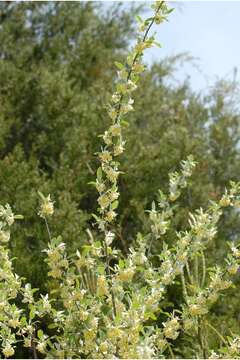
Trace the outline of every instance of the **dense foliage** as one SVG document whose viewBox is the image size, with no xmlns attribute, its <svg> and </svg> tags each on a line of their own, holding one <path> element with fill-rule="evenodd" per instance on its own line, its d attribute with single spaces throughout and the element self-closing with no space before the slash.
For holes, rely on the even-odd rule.
<svg viewBox="0 0 240 360">
<path fill-rule="evenodd" d="M 164 3 L 156 3 L 154 16 L 145 22 L 139 18 L 140 38 L 124 63 L 124 58 L 131 38 L 134 34 L 132 17 L 135 9 L 128 15 L 117 5 L 106 14 L 97 3 L 16 3 L 2 2 L 0 6 L 1 38 L 0 60 L 1 100 L 0 133 L 1 203 L 13 204 L 13 211 L 25 217 L 13 227 L 10 241 L 9 228 L 15 220 L 10 207 L 1 208 L 1 336 L 4 357 L 11 356 L 20 336 L 24 336 L 24 344 L 34 358 L 41 353 L 56 357 L 208 357 L 213 349 L 218 353 L 211 356 L 235 357 L 239 355 L 239 337 L 229 337 L 239 332 L 237 304 L 240 296 L 233 288 L 233 281 L 237 282 L 239 251 L 236 244 L 239 236 L 238 222 L 239 184 L 232 182 L 228 191 L 229 180 L 239 181 L 239 114 L 234 101 L 234 84 L 221 81 L 204 97 L 194 93 L 187 83 L 172 87 L 168 82 L 181 56 L 164 60 L 145 71 L 141 59 L 143 51 L 154 44 L 155 38 L 148 35 L 148 27 L 163 21 L 169 12 Z M 231 302 L 218 296 L 221 291 L 230 287 Z M 48 295 L 36 297 L 34 287 L 39 287 L 42 292 L 54 292 L 50 301 Z M 94 227 L 91 218 L 97 203 L 99 207 Z M 27 355 L 20 341 L 18 348 L 19 356 Z M 111 90 L 115 91 L 110 104 L 105 108 Z M 6 243 L 10 251 L 10 258 L 16 256 L 13 271 Z M 27 279 L 24 286 L 14 272 Z M 100 152 L 98 134 L 102 134 L 102 148 Z M 44 262 L 46 252 L 51 272 Z M 51 198 L 41 195 L 52 193 L 55 210 Z M 38 211 L 39 191 L 42 207 Z M 121 153 L 121 167 L 116 159 Z M 97 167 L 97 181 L 92 182 Z M 53 238 L 51 234 L 60 234 L 61 238 Z M 44 227 L 38 215 L 47 223 Z M 188 179 L 196 166 L 195 175 Z M 77 255 L 67 257 L 65 247 L 68 253 Z"/>
<path fill-rule="evenodd" d="M 97 149 L 97 135 L 101 132 L 104 125 L 104 113 L 103 108 L 108 92 L 112 85 L 114 62 L 126 49 L 128 40 L 131 36 L 131 28 L 130 17 L 117 6 L 104 16 L 99 5 L 88 3 L 67 3 L 1 2 L 1 45 L 0 68 L 1 90 L 0 96 L 1 106 L 0 142 L 1 146 L 1 202 L 14 204 L 16 211 L 24 215 L 24 227 L 17 230 L 11 245 L 13 253 L 18 259 L 16 264 L 18 272 L 27 277 L 38 286 L 43 286 L 45 281 L 40 263 L 35 261 L 46 241 L 46 235 L 39 223 L 36 212 L 37 202 L 37 190 L 53 193 L 55 202 L 59 205 L 52 225 L 57 233 L 63 234 L 70 246 L 76 247 L 86 239 L 84 227 L 95 205 L 95 196 L 87 183 L 92 179 L 94 166 L 94 153 Z"/>
</svg>

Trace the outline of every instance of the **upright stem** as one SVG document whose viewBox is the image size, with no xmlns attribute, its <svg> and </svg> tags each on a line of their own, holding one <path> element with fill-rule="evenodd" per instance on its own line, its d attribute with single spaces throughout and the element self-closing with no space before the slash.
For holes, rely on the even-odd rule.
<svg viewBox="0 0 240 360">
<path fill-rule="evenodd" d="M 106 271 L 107 275 L 110 280 L 110 290 L 112 302 L 113 310 L 113 316 L 116 317 L 117 313 L 116 308 L 116 304 L 115 297 L 112 284 L 112 280 L 110 268 L 109 261 L 110 261 L 108 251 L 108 247 L 105 238 L 104 239 L 104 250 L 106 261 Z"/>
<path fill-rule="evenodd" d="M 203 333 L 203 325 L 202 320 L 199 316 L 198 321 L 198 340 L 201 350 L 203 359 L 206 359 L 207 357 L 207 352 L 205 346 L 203 335 L 204 331 Z"/>
<path fill-rule="evenodd" d="M 46 218 L 46 217 L 44 217 L 46 227 L 48 235 L 50 241 L 51 243 L 51 238 L 52 240 L 51 235 L 50 229 Z"/>
<path fill-rule="evenodd" d="M 196 255 L 194 259 L 194 274 L 196 285 L 199 286 L 199 278 L 198 269 L 199 271 L 198 262 L 198 255 Z"/>
<path fill-rule="evenodd" d="M 175 358 L 174 354 L 171 348 L 171 346 L 168 342 L 167 345 L 168 348 L 172 359 L 176 359 Z"/>
<path fill-rule="evenodd" d="M 203 288 L 205 284 L 206 274 L 206 265 L 205 256 L 203 252 L 204 251 L 201 251 L 202 263 L 202 280 L 201 285 Z"/>
<path fill-rule="evenodd" d="M 220 339 L 222 343 L 223 346 L 223 343 L 226 347 L 228 344 L 228 343 L 216 328 L 209 323 L 207 321 L 206 324 L 211 330 L 215 332 Z"/>
<path fill-rule="evenodd" d="M 33 354 L 33 358 L 36 359 L 38 359 L 37 351 L 36 351 L 35 336 L 35 332 L 34 330 L 34 335 L 31 339 L 31 349 Z"/>
<path fill-rule="evenodd" d="M 188 297 L 186 285 L 184 274 L 184 268 L 181 273 L 181 279 L 183 291 L 183 295 L 186 303 L 188 303 Z"/>
<path fill-rule="evenodd" d="M 110 288 L 111 293 L 113 312 L 115 318 L 117 314 L 116 307 L 115 295 L 114 294 L 111 274 L 109 262 L 108 246 L 107 246 L 105 238 L 106 237 L 107 227 L 104 226 L 105 229 L 103 230 L 104 234 L 104 250 L 106 261 L 106 273 L 109 279 L 111 290 Z M 134 72 L 134 68 L 138 60 L 141 56 L 142 54 L 142 50 L 140 50 L 136 49 L 136 51 L 134 55 L 128 70 L 127 77 L 126 81 L 128 82 L 131 78 Z M 163 3 L 162 1 L 156 10 L 155 14 L 148 25 L 142 37 L 139 42 L 139 43 L 143 43 L 146 41 L 149 32 L 156 19 L 156 17 L 162 6 L 164 2 Z M 113 123 L 118 124 L 120 123 L 121 117 L 121 110 L 123 105 L 124 95 L 122 92 L 116 110 L 116 115 L 113 120 Z M 112 184 L 110 180 L 108 180 L 110 186 L 112 186 Z M 104 211 L 102 216 L 104 219 Z M 117 184 L 117 180 L 115 184 L 116 186 Z M 99 192 L 101 196 L 101 191 L 99 191 Z M 105 211 L 106 213 L 106 208 Z"/>
<path fill-rule="evenodd" d="M 134 66 L 141 54 L 140 52 L 137 52 L 134 57 L 132 63 L 131 67 L 128 73 L 127 80 L 127 81 L 130 80 L 133 70 Z M 147 28 L 141 41 L 141 42 L 145 42 L 146 39 L 150 30 L 153 25 L 155 20 L 155 16 L 154 16 Z M 118 122 L 120 114 L 121 107 L 122 105 L 122 101 L 124 96 L 122 95 L 121 95 L 117 111 L 116 123 Z M 156 11 L 156 15 L 158 13 L 161 8 L 162 4 L 161 3 Z"/>
<path fill-rule="evenodd" d="M 153 243 L 154 238 L 152 234 L 151 239 L 148 250 L 147 251 L 147 256 L 148 258 L 151 254 L 151 251 Z"/>
<path fill-rule="evenodd" d="M 186 262 L 186 268 L 189 280 L 192 285 L 194 282 L 193 278 L 191 274 L 188 262 Z"/>
</svg>

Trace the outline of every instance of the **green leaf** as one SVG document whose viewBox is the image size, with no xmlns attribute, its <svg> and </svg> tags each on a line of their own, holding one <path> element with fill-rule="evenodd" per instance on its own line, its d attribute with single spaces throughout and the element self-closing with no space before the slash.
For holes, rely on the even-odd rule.
<svg viewBox="0 0 240 360">
<path fill-rule="evenodd" d="M 123 125 L 125 127 L 129 127 L 129 123 L 125 120 L 121 120 L 121 125 Z"/>
<path fill-rule="evenodd" d="M 48 326 L 49 329 L 54 329 L 58 327 L 58 325 L 53 323 L 49 325 Z"/>
<path fill-rule="evenodd" d="M 149 25 L 150 23 L 153 19 L 153 17 L 148 17 L 150 18 L 145 19 L 144 23 L 145 25 Z"/>
<path fill-rule="evenodd" d="M 56 246 L 58 246 L 62 241 L 62 236 L 60 235 L 52 239 L 52 244 Z"/>
<path fill-rule="evenodd" d="M 87 183 L 89 184 L 87 185 L 91 185 L 96 186 L 96 182 L 92 181 Z"/>
<path fill-rule="evenodd" d="M 121 270 L 125 268 L 125 261 L 122 259 L 120 259 L 119 262 L 119 267 Z"/>
<path fill-rule="evenodd" d="M 99 265 L 97 269 L 97 272 L 101 275 L 103 275 L 105 272 L 105 267 L 101 265 Z"/>
<path fill-rule="evenodd" d="M 92 246 L 90 245 L 84 245 L 83 248 L 82 254 L 85 255 L 89 253 L 92 249 Z"/>
<path fill-rule="evenodd" d="M 25 316 L 21 317 L 20 321 L 22 325 L 26 325 L 27 324 L 27 320 Z"/>
<path fill-rule="evenodd" d="M 141 25 L 143 23 L 143 19 L 138 15 L 137 14 L 136 19 Z"/>
<path fill-rule="evenodd" d="M 158 41 L 154 41 L 154 43 L 157 47 L 161 48 L 162 46 Z"/>
<path fill-rule="evenodd" d="M 118 200 L 115 200 L 111 205 L 111 209 L 113 210 L 117 208 L 119 204 Z"/>
<path fill-rule="evenodd" d="M 19 220 L 25 219 L 24 218 L 24 216 L 22 215 L 14 215 L 14 219 Z"/>
<path fill-rule="evenodd" d="M 30 316 L 30 320 L 33 320 L 35 316 L 35 309 L 36 311 L 35 307 L 32 307 L 30 311 L 29 318 Z"/>
<path fill-rule="evenodd" d="M 167 10 L 166 13 L 169 14 L 175 10 L 174 8 L 171 8 Z"/>
<path fill-rule="evenodd" d="M 40 340 L 42 338 L 44 334 L 42 330 L 40 328 L 37 332 L 37 336 Z"/>
<path fill-rule="evenodd" d="M 92 213 L 92 217 L 98 222 L 100 219 L 97 215 L 93 214 Z"/>
<path fill-rule="evenodd" d="M 125 66 L 121 63 L 119 62 L 115 62 L 116 67 L 120 70 L 124 69 Z"/>
<path fill-rule="evenodd" d="M 147 312 L 147 314 L 146 312 L 144 316 L 146 320 L 149 319 L 156 320 L 157 318 L 154 313 L 150 312 Z"/>
<path fill-rule="evenodd" d="M 100 182 L 102 179 L 102 169 L 100 166 L 97 170 L 97 178 Z"/>
<path fill-rule="evenodd" d="M 39 190 L 38 193 L 38 194 L 43 201 L 45 201 L 46 198 L 45 197 Z"/>
</svg>

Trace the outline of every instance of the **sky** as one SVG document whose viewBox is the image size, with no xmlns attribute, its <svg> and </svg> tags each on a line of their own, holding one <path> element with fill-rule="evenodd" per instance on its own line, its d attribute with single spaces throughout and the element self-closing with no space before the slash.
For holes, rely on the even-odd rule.
<svg viewBox="0 0 240 360">
<path fill-rule="evenodd" d="M 183 67 L 180 67 L 176 75 L 177 79 L 182 80 L 188 76 L 193 89 L 203 91 L 212 85 L 219 78 L 226 78 L 233 79 L 233 69 L 240 69 L 240 1 L 179 1 L 172 4 L 175 8 L 174 12 L 170 14 L 169 21 L 156 28 L 157 32 L 157 38 L 163 48 L 150 49 L 144 60 L 149 63 L 156 60 L 183 52 L 188 52 L 197 60 L 194 60 L 195 65 L 187 64 Z M 238 81 L 240 74 L 237 73 Z"/>
<path fill-rule="evenodd" d="M 235 80 L 240 80 L 240 1 L 221 0 L 209 1 L 193 1 L 178 1 L 170 2 L 170 6 L 175 8 L 174 12 L 170 14 L 169 21 L 162 24 L 156 27 L 157 34 L 156 38 L 161 43 L 162 48 L 148 49 L 145 53 L 144 61 L 150 64 L 154 61 L 161 60 L 165 57 L 187 52 L 194 58 L 193 62 L 186 63 L 184 66 L 180 66 L 176 74 L 176 80 L 181 81 L 187 77 L 189 80 L 193 89 L 197 91 L 205 91 L 214 84 L 217 79 L 224 78 L 233 79 L 235 73 L 236 77 Z M 150 1 L 140 1 L 148 7 Z M 130 5 L 130 1 L 124 1 L 126 8 Z M 146 13 L 142 13 L 142 17 L 145 18 Z M 139 1 L 133 1 L 137 4 Z"/>
</svg>

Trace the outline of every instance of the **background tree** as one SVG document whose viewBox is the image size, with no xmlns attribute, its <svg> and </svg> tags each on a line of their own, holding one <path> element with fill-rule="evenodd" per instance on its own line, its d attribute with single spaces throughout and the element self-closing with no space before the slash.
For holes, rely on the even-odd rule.
<svg viewBox="0 0 240 360">
<path fill-rule="evenodd" d="M 82 229 L 90 215 L 86 212 L 92 208 L 93 190 L 86 185 L 92 175 L 89 161 L 96 150 L 96 136 L 104 125 L 103 103 L 112 84 L 114 60 L 126 51 L 129 39 L 133 36 L 131 21 L 133 11 L 127 14 L 118 3 L 105 12 L 99 4 L 58 2 L 52 3 L 17 3 L 1 2 L 0 7 L 1 14 L 0 23 L 1 27 L 0 72 L 1 89 L 0 94 L 1 112 L 0 141 L 1 197 L 3 202 L 14 203 L 17 210 L 25 216 L 24 224 L 25 228 L 24 232 L 19 228 L 15 235 L 12 245 L 13 254 L 17 256 L 16 266 L 20 273 L 30 277 L 35 285 L 43 285 L 44 281 L 41 265 L 36 260 L 47 234 L 39 226 L 36 214 L 37 202 L 37 188 L 44 192 L 51 192 L 59 208 L 54 225 L 57 231 L 67 237 L 69 245 L 75 246 L 84 241 L 85 233 Z"/>
</svg>

